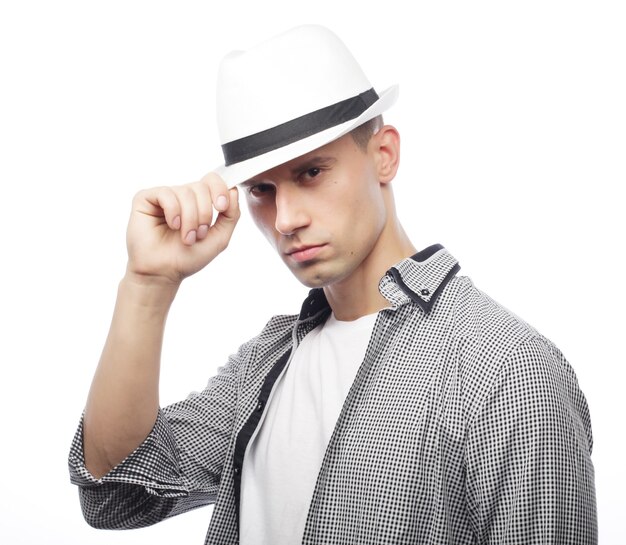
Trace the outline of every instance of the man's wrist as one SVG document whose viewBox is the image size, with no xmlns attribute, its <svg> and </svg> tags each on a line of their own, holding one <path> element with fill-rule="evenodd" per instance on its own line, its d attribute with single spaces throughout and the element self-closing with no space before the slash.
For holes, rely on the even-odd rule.
<svg viewBox="0 0 626 545">
<path fill-rule="evenodd" d="M 169 279 L 153 275 L 148 275 L 138 274 L 127 270 L 119 285 L 119 295 L 127 298 L 134 303 L 141 306 L 168 309 L 175 297 L 181 282 L 173 282 Z"/>
</svg>

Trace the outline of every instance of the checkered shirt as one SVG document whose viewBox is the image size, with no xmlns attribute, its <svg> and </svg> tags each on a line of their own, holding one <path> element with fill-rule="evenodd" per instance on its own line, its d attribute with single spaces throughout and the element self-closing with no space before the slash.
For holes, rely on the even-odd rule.
<svg viewBox="0 0 626 545">
<path fill-rule="evenodd" d="M 556 346 L 526 323 L 477 289 L 467 277 L 457 276 L 458 263 L 441 245 L 434 245 L 392 267 L 378 284 L 390 307 L 379 312 L 365 356 L 346 399 L 320 467 L 305 526 L 302 544 L 589 544 L 597 542 L 597 532 L 591 425 L 587 405 L 572 369 Z M 274 384 L 287 364 L 290 353 L 306 334 L 326 319 L 330 311 L 322 289 L 313 289 L 298 316 L 274 316 L 259 335 L 240 347 L 202 391 L 161 410 L 153 429 L 142 445 L 107 475 L 97 480 L 84 467 L 81 425 L 72 444 L 69 459 L 71 481 L 78 485 L 82 510 L 88 523 L 98 528 L 137 528 L 203 505 L 215 503 L 205 543 L 225 545 L 238 544 L 239 496 L 244 455 L 256 431 Z"/>
</svg>

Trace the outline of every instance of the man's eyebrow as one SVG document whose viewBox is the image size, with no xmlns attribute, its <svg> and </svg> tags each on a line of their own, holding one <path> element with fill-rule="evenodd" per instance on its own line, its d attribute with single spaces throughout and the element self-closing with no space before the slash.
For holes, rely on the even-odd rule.
<svg viewBox="0 0 626 545">
<path fill-rule="evenodd" d="M 336 162 L 336 158 L 331 156 L 313 156 L 315 157 L 308 158 L 298 163 L 291 169 L 292 175 L 294 175 L 311 168 L 318 167 L 330 166 Z"/>
<path fill-rule="evenodd" d="M 296 163 L 290 170 L 292 175 L 294 176 L 311 168 L 320 167 L 326 167 L 330 166 L 336 162 L 336 158 L 332 156 L 316 156 L 304 159 L 300 162 Z M 263 176 L 261 175 L 251 178 L 237 185 L 245 188 L 258 183 L 263 183 Z"/>
</svg>

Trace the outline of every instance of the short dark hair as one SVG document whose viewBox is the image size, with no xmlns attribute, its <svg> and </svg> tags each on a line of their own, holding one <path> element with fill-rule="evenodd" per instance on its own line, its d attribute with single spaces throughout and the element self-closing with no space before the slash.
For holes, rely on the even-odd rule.
<svg viewBox="0 0 626 545">
<path fill-rule="evenodd" d="M 349 133 L 358 147 L 363 151 L 366 151 L 370 139 L 384 124 L 382 115 L 378 115 L 355 128 Z"/>
</svg>

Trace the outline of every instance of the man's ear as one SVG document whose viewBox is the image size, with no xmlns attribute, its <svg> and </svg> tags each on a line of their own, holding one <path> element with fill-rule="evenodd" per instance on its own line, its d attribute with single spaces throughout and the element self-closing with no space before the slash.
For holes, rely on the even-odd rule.
<svg viewBox="0 0 626 545">
<path fill-rule="evenodd" d="M 394 127 L 390 125 L 384 125 L 372 137 L 370 143 L 373 147 L 377 163 L 378 175 L 380 183 L 386 184 L 392 181 L 396 174 L 399 166 L 400 152 L 400 136 L 398 130 Z"/>
</svg>

